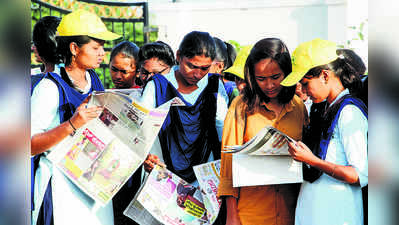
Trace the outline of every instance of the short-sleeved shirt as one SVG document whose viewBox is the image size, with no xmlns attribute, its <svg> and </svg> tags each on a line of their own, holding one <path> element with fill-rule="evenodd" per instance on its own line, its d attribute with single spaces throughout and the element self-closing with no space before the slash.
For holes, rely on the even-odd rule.
<svg viewBox="0 0 399 225">
<path fill-rule="evenodd" d="M 294 214 L 296 202 L 299 190 L 299 184 L 286 184 L 255 186 L 235 188 L 232 185 L 232 159 L 231 154 L 222 153 L 221 162 L 221 178 L 218 191 L 218 196 L 232 196 L 238 199 L 238 214 L 242 224 L 277 224 L 281 225 L 294 223 Z M 246 105 L 241 96 L 237 96 L 234 100 L 231 105 L 227 114 L 223 131 L 222 144 L 222 148 L 227 145 L 242 145 L 248 141 L 267 125 L 271 125 L 296 140 L 301 140 L 303 126 L 308 121 L 307 111 L 303 102 L 300 98 L 296 96 L 288 103 L 284 107 L 278 118 L 276 118 L 275 113 L 267 109 L 267 104 L 263 104 L 258 112 L 250 113 L 246 110 Z"/>
</svg>

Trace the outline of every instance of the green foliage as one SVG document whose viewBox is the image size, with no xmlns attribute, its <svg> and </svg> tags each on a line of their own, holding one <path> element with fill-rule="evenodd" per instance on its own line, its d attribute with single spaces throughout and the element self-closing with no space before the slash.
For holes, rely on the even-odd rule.
<svg viewBox="0 0 399 225">
<path fill-rule="evenodd" d="M 364 35 L 364 26 L 368 23 L 368 19 L 366 19 L 366 20 L 362 22 L 357 26 L 349 26 L 348 29 L 353 30 L 356 32 L 356 36 L 346 41 L 345 44 L 339 45 L 337 45 L 337 47 L 342 48 L 346 48 L 354 50 L 351 46 L 354 40 L 355 41 L 366 41 Z"/>
</svg>

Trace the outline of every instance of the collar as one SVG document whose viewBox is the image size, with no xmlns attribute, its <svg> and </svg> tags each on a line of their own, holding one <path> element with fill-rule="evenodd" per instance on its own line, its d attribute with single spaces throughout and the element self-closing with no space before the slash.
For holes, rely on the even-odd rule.
<svg viewBox="0 0 399 225">
<path fill-rule="evenodd" d="M 333 101 L 330 105 L 329 103 L 329 106 L 333 105 L 334 103 L 344 96 L 350 93 L 349 90 L 350 89 L 345 88 L 347 89 L 345 89 L 339 94 L 338 95 Z"/>
<path fill-rule="evenodd" d="M 282 110 L 280 114 L 280 118 L 281 118 L 287 113 L 293 111 L 295 106 L 294 99 L 291 100 L 283 106 Z M 262 102 L 261 105 L 262 106 L 266 109 L 267 116 L 271 119 L 274 119 L 275 117 L 275 115 L 273 111 L 269 110 L 270 107 L 268 107 L 269 105 L 268 103 Z"/>
<path fill-rule="evenodd" d="M 178 65 L 174 65 L 168 74 L 164 75 L 167 80 L 177 89 L 178 89 L 178 84 L 175 75 L 175 71 L 179 70 L 179 66 Z M 198 81 L 197 85 L 199 90 L 202 90 L 207 86 L 208 82 L 208 74 L 207 74 L 199 81 Z"/>
</svg>

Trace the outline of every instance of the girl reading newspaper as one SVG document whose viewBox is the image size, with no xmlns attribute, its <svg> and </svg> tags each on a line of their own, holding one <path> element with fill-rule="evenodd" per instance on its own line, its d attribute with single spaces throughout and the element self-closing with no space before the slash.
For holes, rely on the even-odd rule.
<svg viewBox="0 0 399 225">
<path fill-rule="evenodd" d="M 307 118 L 307 112 L 302 100 L 295 96 L 295 87 L 284 87 L 279 84 L 291 71 L 291 58 L 287 47 L 281 40 L 274 38 L 266 38 L 257 42 L 251 51 L 246 62 L 244 71 L 246 84 L 242 95 L 235 98 L 230 107 L 224 123 L 222 142 L 222 150 L 224 146 L 241 145 L 246 143 L 268 124 L 283 132 L 295 140 L 300 140 L 302 136 L 302 128 Z M 226 199 L 227 207 L 227 224 L 231 225 L 244 224 L 276 224 L 283 225 L 294 224 L 294 212 L 299 189 L 299 184 L 286 184 L 239 187 L 233 187 L 232 176 L 232 155 L 228 153 L 222 153 L 221 160 L 221 178 L 219 186 L 218 195 Z"/>
<path fill-rule="evenodd" d="M 322 116 L 321 135 L 318 146 L 311 150 L 301 142 L 289 143 L 289 152 L 295 160 L 306 163 L 304 170 L 304 179 L 296 208 L 295 224 L 318 225 L 318 224 L 331 225 L 343 224 L 352 225 L 360 225 L 364 224 L 363 217 L 362 187 L 368 184 L 367 135 L 368 130 L 367 109 L 362 101 L 354 97 L 349 93 L 355 93 L 361 85 L 359 75 L 344 57 L 339 57 L 336 53 L 336 43 L 325 40 L 316 39 L 300 44 L 293 53 L 293 71 L 281 84 L 285 86 L 291 86 L 301 82 L 303 89 L 311 98 L 315 104 L 326 100 L 328 107 Z"/>
<path fill-rule="evenodd" d="M 59 57 L 65 67 L 60 70 L 60 74 L 52 73 L 46 73 L 32 85 L 31 108 L 31 152 L 37 163 L 35 170 L 34 206 L 32 210 L 32 224 L 58 224 L 104 224 L 113 225 L 112 203 L 97 211 L 92 211 L 93 201 L 81 191 L 48 160 L 47 155 L 53 148 L 58 143 L 90 120 L 95 118 L 102 111 L 101 107 L 87 107 L 88 96 L 95 90 L 104 90 L 100 80 L 93 69 L 98 68 L 104 57 L 104 51 L 103 46 L 106 40 L 113 40 L 119 38 L 119 35 L 109 32 L 100 18 L 96 15 L 83 10 L 78 10 L 63 17 L 58 27 L 57 46 L 57 54 L 53 57 Z"/>
</svg>

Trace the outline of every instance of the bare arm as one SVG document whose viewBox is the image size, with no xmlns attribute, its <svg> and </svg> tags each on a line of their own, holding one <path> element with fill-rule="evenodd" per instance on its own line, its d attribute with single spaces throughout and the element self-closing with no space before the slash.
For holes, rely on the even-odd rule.
<svg viewBox="0 0 399 225">
<path fill-rule="evenodd" d="M 234 197 L 230 196 L 226 196 L 227 217 L 226 224 L 227 225 L 241 225 L 237 210 L 237 199 Z"/>
<path fill-rule="evenodd" d="M 294 159 L 298 161 L 303 162 L 320 170 L 334 178 L 347 183 L 351 184 L 360 185 L 359 178 L 357 173 L 355 169 L 351 166 L 344 166 L 335 164 L 321 159 L 315 156 L 311 151 L 305 144 L 299 141 L 295 144 L 289 141 L 289 152 Z"/>
</svg>

